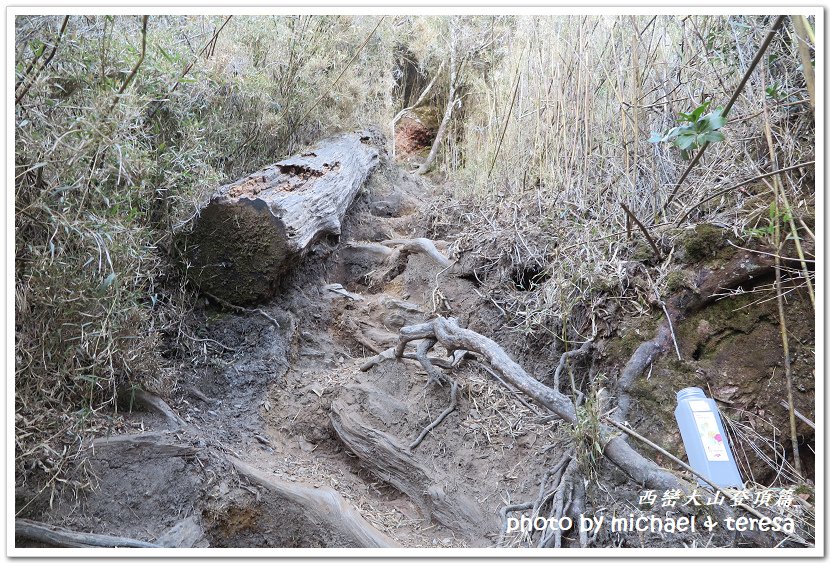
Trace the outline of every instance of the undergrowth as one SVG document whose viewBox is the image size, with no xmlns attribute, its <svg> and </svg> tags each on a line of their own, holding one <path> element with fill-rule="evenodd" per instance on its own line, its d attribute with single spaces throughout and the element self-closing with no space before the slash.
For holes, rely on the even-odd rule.
<svg viewBox="0 0 830 563">
<path fill-rule="evenodd" d="M 91 431 L 111 431 L 118 423 L 118 392 L 141 387 L 166 396 L 176 384 L 175 371 L 162 353 L 181 344 L 180 326 L 195 297 L 182 281 L 171 246 L 172 235 L 194 216 L 200 202 L 221 184 L 270 163 L 327 132 L 355 127 L 388 113 L 392 30 L 387 26 L 375 28 L 379 19 L 335 16 L 241 17 L 211 16 L 87 16 L 19 16 L 16 21 L 15 188 L 15 452 L 17 485 L 35 475 L 45 491 L 67 481 L 78 487 L 90 485 L 88 477 L 70 477 L 70 465 Z"/>
<path fill-rule="evenodd" d="M 738 242 L 771 235 L 773 222 L 785 219 L 805 241 L 811 234 L 815 212 L 814 161 L 815 127 L 803 65 L 789 21 L 771 44 L 725 120 L 716 112 L 734 92 L 773 20 L 769 16 L 367 17 L 331 16 L 76 16 L 20 16 L 15 23 L 15 452 L 17 485 L 35 477 L 44 492 L 64 482 L 83 489 L 92 477 L 68 471 L 89 433 L 118 427 L 119 391 L 140 388 L 168 395 L 177 383 L 169 351 L 181 345 L 181 323 L 195 299 L 177 267 L 171 237 L 194 218 L 201 202 L 220 184 L 237 179 L 331 132 L 377 123 L 389 130 L 393 114 L 413 101 L 431 78 L 438 77 L 427 106 L 453 109 L 435 175 L 446 191 L 428 203 L 431 234 L 460 233 L 453 246 L 460 256 L 472 256 L 476 276 L 517 333 L 550 336 L 564 349 L 612 334 L 619 318 L 652 314 L 657 295 L 669 292 L 671 258 L 686 229 L 705 222 L 722 228 Z M 681 186 L 675 184 L 690 162 L 683 157 L 706 141 L 712 145 Z M 789 205 L 779 207 L 770 178 L 758 178 L 776 167 L 790 169 L 776 177 Z M 456 50 L 457 88 L 446 87 L 449 49 Z M 623 205 L 645 226 L 662 255 L 656 257 Z M 583 432 L 591 437 L 599 411 L 587 410 Z M 652 268 L 650 283 L 643 283 L 642 265 Z M 769 128 L 775 151 L 771 155 L 764 129 Z M 652 131 L 669 133 L 649 142 Z"/>
</svg>

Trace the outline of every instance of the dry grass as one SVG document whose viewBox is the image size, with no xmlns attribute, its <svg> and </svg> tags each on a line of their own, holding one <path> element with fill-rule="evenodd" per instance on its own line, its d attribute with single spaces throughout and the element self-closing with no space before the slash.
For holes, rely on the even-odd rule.
<svg viewBox="0 0 830 563">
<path fill-rule="evenodd" d="M 687 163 L 667 143 L 648 143 L 649 134 L 675 126 L 677 116 L 712 98 L 714 107 L 727 102 L 772 21 L 770 17 L 677 16 L 390 18 L 331 16 L 233 17 L 212 42 L 225 16 L 151 16 L 142 60 L 140 17 L 71 16 L 62 35 L 63 16 L 31 16 L 18 18 L 15 57 L 22 100 L 15 107 L 16 346 L 15 454 L 18 486 L 36 474 L 45 491 L 65 481 L 79 488 L 92 485 L 91 477 L 69 471 L 89 432 L 118 430 L 117 392 L 137 385 L 165 395 L 177 382 L 163 351 L 193 345 L 180 325 L 194 298 L 172 263 L 171 235 L 192 219 L 200 201 L 217 185 L 256 169 L 332 130 L 388 122 L 404 102 L 393 98 L 395 53 L 411 52 L 427 77 L 446 59 L 448 25 L 457 25 L 461 75 L 458 101 L 441 156 L 441 170 L 452 177 L 446 197 L 432 202 L 431 227 L 435 233 L 464 232 L 453 246 L 458 253 L 474 256 L 485 291 L 517 331 L 560 340 L 567 347 L 614 332 L 614 318 L 652 314 L 655 290 L 664 296 L 672 259 L 650 266 L 654 288 L 636 283 L 629 261 L 645 243 L 619 204 L 627 205 L 666 250 L 685 225 L 707 222 L 729 228 L 737 238 L 768 237 L 774 191 L 769 178 L 753 182 L 692 208 L 711 194 L 773 170 L 761 119 L 765 100 L 778 168 L 814 160 L 815 126 L 791 25 L 787 22 L 730 113 L 724 142 L 713 144 L 667 209 L 666 203 Z M 471 377 L 467 391 L 472 404 L 482 407 L 472 435 L 484 443 L 489 431 L 511 434 L 519 427 L 545 433 L 550 425 L 533 420 L 526 408 L 496 387 Z M 812 168 L 803 166 L 778 177 L 804 239 L 816 213 Z M 431 103 L 443 109 L 447 92 L 439 77 Z M 134 80 L 124 82 L 139 60 Z"/>
<path fill-rule="evenodd" d="M 378 19 L 341 16 L 260 17 L 182 16 L 150 16 L 145 37 L 140 16 L 25 16 L 16 20 L 16 58 L 19 86 L 16 107 L 16 274 L 16 452 L 18 485 L 34 475 L 53 486 L 67 478 L 70 460 L 90 431 L 118 425 L 118 392 L 138 386 L 166 395 L 177 381 L 161 351 L 192 346 L 180 325 L 194 298 L 174 266 L 171 236 L 193 217 L 198 204 L 222 182 L 255 170 L 330 130 L 352 128 L 390 113 L 392 26 L 385 25 L 369 36 Z M 336 89 L 325 89 L 345 69 Z M 346 70 L 346 63 L 353 55 L 356 62 Z M 368 37 L 366 49 L 356 49 Z"/>
<path fill-rule="evenodd" d="M 494 21 L 495 35 L 509 26 L 514 40 L 483 50 L 478 67 L 467 68 L 464 119 L 458 122 L 446 153 L 445 167 L 453 171 L 452 195 L 433 206 L 433 229 L 439 232 L 459 223 L 464 234 L 459 249 L 480 257 L 479 276 L 492 280 L 496 299 L 517 327 L 528 333 L 546 330 L 577 343 L 603 329 L 602 309 L 607 307 L 607 297 L 626 299 L 634 311 L 646 296 L 631 285 L 625 264 L 646 241 L 635 226 L 626 224 L 625 203 L 663 246 L 671 247 L 675 221 L 708 195 L 774 169 L 763 138 L 762 106 L 767 98 L 780 169 L 814 159 L 814 125 L 790 23 L 776 38 L 729 115 L 725 141 L 711 146 L 667 210 L 664 205 L 687 164 L 668 143 L 649 143 L 650 132 L 666 132 L 679 116 L 711 98 L 713 107 L 726 104 L 773 19 L 768 17 L 581 16 L 577 17 L 517 18 L 514 22 Z M 755 236 L 768 225 L 772 188 L 768 178 L 731 191 L 698 207 L 677 227 L 706 222 L 729 228 L 738 239 Z M 810 222 L 815 206 L 812 168 L 804 167 L 781 174 L 794 213 Z M 515 287 L 516 272 L 538 272 L 534 291 Z M 771 97 L 761 85 L 777 85 Z"/>
</svg>

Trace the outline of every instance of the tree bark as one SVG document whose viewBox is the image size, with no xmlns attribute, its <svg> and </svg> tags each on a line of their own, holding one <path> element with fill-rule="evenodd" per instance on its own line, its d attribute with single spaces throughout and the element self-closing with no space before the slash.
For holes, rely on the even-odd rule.
<svg viewBox="0 0 830 563">
<path fill-rule="evenodd" d="M 377 132 L 364 131 L 338 135 L 321 141 L 307 152 L 284 159 L 235 182 L 220 187 L 201 210 L 190 231 L 182 234 L 177 243 L 187 265 L 188 278 L 202 290 L 235 304 L 249 304 L 264 300 L 274 295 L 283 276 L 311 250 L 317 242 L 327 237 L 337 240 L 343 217 L 358 191 L 380 160 L 380 153 L 385 142 Z"/>
</svg>

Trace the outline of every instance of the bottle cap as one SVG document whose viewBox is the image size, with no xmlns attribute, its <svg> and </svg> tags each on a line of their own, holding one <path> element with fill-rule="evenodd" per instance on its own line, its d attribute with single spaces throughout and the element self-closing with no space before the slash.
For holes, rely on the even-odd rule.
<svg viewBox="0 0 830 563">
<path fill-rule="evenodd" d="M 697 387 L 688 387 L 681 390 L 677 392 L 677 400 L 680 401 L 690 398 L 706 398 L 705 394 L 703 390 Z"/>
</svg>

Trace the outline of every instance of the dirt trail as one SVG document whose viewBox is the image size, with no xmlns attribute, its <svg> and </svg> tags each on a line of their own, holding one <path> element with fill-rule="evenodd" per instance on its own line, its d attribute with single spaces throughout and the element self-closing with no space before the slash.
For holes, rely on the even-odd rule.
<svg viewBox="0 0 830 563">
<path fill-rule="evenodd" d="M 73 529 L 184 547 L 246 547 L 349 546 L 355 540 L 336 533 L 301 507 L 233 469 L 238 461 L 284 484 L 331 490 L 392 544 L 407 547 L 493 546 L 499 540 L 501 506 L 534 499 L 549 459 L 561 454 L 559 423 L 533 413 L 474 363 L 457 368 L 457 408 L 410 453 L 409 445 L 450 403 L 450 384 L 428 383 L 427 374 L 414 362 L 388 361 L 366 372 L 359 370 L 364 361 L 395 342 L 398 329 L 439 313 L 460 315 L 466 323 L 487 323 L 490 311 L 479 302 L 472 283 L 447 274 L 447 269 L 423 254 L 410 254 L 396 263 L 370 243 L 424 235 L 419 204 L 429 186 L 392 166 L 377 172 L 351 209 L 337 248 L 319 247 L 286 283 L 281 295 L 255 312 L 227 311 L 208 301 L 189 326 L 202 353 L 189 356 L 180 368 L 179 387 L 168 402 L 175 415 L 136 405 L 94 448 L 85 467 L 99 479 L 99 488 L 78 498 L 57 497 L 50 510 L 41 498 L 18 497 L 19 516 Z M 396 478 L 370 467 L 350 450 L 331 425 L 334 417 L 342 434 L 347 423 L 380 436 L 402 452 L 407 468 Z"/>
<path fill-rule="evenodd" d="M 612 513 L 637 511 L 639 488 L 609 463 L 600 469 L 584 459 L 569 465 L 580 428 L 569 427 L 506 388 L 487 367 L 467 358 L 452 369 L 452 382 L 444 376 L 435 382 L 419 362 L 388 360 L 367 369 L 366 361 L 397 343 L 399 329 L 439 316 L 456 317 L 461 325 L 492 337 L 542 382 L 551 385 L 557 352 L 503 327 L 504 315 L 457 259 L 451 230 L 432 246 L 417 238 L 429 236 L 422 204 L 436 187 L 387 164 L 375 173 L 349 210 L 339 241 L 320 243 L 284 283 L 278 297 L 256 309 L 243 310 L 206 299 L 181 328 L 189 347 L 171 347 L 178 385 L 163 405 L 139 394 L 127 398 L 76 470 L 93 476 L 98 488 L 76 496 L 69 492 L 53 496 L 17 490 L 17 516 L 81 532 L 111 535 L 175 547 L 484 547 L 521 545 L 530 538 L 518 533 L 501 535 L 505 507 L 536 504 L 577 518 L 580 511 Z M 678 342 L 688 361 L 660 358 L 653 368 L 663 384 L 638 383 L 631 389 L 635 402 L 632 423 L 672 450 L 679 439 L 672 420 L 673 391 L 715 371 L 742 375 L 737 383 L 722 378 L 725 391 L 747 387 L 770 370 L 765 365 L 742 369 L 743 354 L 731 352 L 729 337 L 716 347 L 711 335 L 743 334 L 746 349 L 757 349 L 770 340 L 762 307 L 756 309 L 760 318 L 729 328 L 743 318 L 714 304 L 677 327 Z M 589 539 L 568 533 L 561 538 L 562 548 L 583 545 L 673 546 L 703 541 L 695 535 L 648 536 L 604 532 Z M 590 370 L 617 370 L 653 328 L 645 316 L 643 331 L 632 325 L 586 361 Z M 586 497 L 565 477 L 565 469 L 578 467 L 594 480 Z M 813 338 L 809 324 L 794 322 L 792 330 L 808 343 Z M 737 540 L 719 533 L 705 541 L 727 546 Z M 435 428 L 423 433 L 450 405 L 455 396 L 455 407 Z M 443 358 L 446 351 L 436 344 L 429 355 Z M 40 546 L 30 539 L 17 538 L 17 546 Z M 690 264 L 689 277 L 704 266 Z"/>
</svg>

